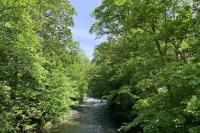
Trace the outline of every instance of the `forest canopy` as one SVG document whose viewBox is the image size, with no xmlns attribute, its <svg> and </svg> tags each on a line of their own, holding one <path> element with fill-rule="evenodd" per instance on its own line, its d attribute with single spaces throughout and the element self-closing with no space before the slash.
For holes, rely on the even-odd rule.
<svg viewBox="0 0 200 133">
<path fill-rule="evenodd" d="M 98 39 L 104 36 L 108 39 L 96 47 L 93 60 L 89 61 L 80 47 L 78 41 L 74 40 L 71 30 L 74 24 L 73 17 L 76 13 L 75 9 L 68 0 L 2 0 L 0 3 L 0 108 L 0 132 L 5 133 L 21 133 L 30 131 L 35 132 L 45 127 L 48 122 L 53 124 L 66 114 L 68 115 L 71 108 L 80 104 L 84 99 L 88 92 L 90 96 L 107 100 L 110 110 L 119 114 L 127 119 L 126 123 L 122 124 L 119 130 L 123 132 L 164 133 L 200 133 L 200 128 L 200 28 L 200 2 L 197 0 L 102 0 L 102 4 L 93 10 L 92 15 L 97 21 L 91 26 L 90 32 L 96 34 Z"/>
<path fill-rule="evenodd" d="M 78 42 L 74 41 L 71 31 L 71 27 L 73 26 L 73 17 L 76 13 L 74 8 L 71 5 L 68 0 L 4 0 L 0 2 L 0 71 L 0 132 L 25 132 L 31 129 L 39 129 L 44 127 L 47 122 L 51 122 L 53 123 L 69 111 L 70 107 L 77 104 L 82 101 L 86 93 L 87 87 L 87 68 L 89 62 L 88 60 L 80 49 Z"/>
<path fill-rule="evenodd" d="M 200 96 L 200 37 L 200 2 L 197 0 L 113 0 L 103 0 L 101 5 L 93 11 L 93 16 L 97 19 L 91 28 L 91 32 L 96 33 L 97 37 L 108 36 L 108 40 L 99 45 L 95 50 L 93 62 L 95 66 L 91 71 L 92 75 L 89 84 L 90 91 L 94 96 L 99 97 L 107 98 L 109 102 L 110 106 L 113 110 L 129 116 L 129 122 L 125 124 L 121 127 L 121 131 L 138 130 L 138 132 L 151 133 L 165 132 L 169 133 L 182 132 L 198 133 L 200 130 L 200 116 L 199 114 L 200 104 L 199 100 Z"/>
</svg>

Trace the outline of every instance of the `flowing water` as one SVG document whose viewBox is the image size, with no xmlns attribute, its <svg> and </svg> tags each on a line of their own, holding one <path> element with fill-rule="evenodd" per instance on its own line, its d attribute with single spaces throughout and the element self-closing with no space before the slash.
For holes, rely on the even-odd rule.
<svg viewBox="0 0 200 133">
<path fill-rule="evenodd" d="M 111 114 L 107 108 L 106 103 L 106 101 L 94 99 L 92 98 L 88 98 L 85 102 L 85 103 L 81 105 L 80 110 L 79 108 L 80 113 L 73 115 L 73 117 L 65 122 L 65 123 L 57 125 L 57 126 L 49 130 L 48 133 L 119 133 L 117 130 L 117 129 L 121 123 L 119 119 L 116 118 L 119 118 Z"/>
</svg>

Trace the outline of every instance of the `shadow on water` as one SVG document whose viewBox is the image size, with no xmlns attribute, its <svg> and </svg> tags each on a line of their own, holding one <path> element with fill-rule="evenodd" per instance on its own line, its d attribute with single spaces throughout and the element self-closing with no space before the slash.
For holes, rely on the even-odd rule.
<svg viewBox="0 0 200 133">
<path fill-rule="evenodd" d="M 74 117 L 65 123 L 59 125 L 47 131 L 47 133 L 119 133 L 117 130 L 117 129 L 121 123 L 121 121 L 115 116 L 111 114 L 110 113 L 108 109 L 107 110 L 106 102 L 104 101 L 91 98 L 88 98 L 83 105 L 81 105 L 79 109 L 80 113 L 73 116 Z"/>
</svg>

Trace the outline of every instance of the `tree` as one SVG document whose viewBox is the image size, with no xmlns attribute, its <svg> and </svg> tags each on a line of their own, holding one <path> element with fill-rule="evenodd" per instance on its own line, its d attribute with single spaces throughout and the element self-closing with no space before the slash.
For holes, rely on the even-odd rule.
<svg viewBox="0 0 200 133">
<path fill-rule="evenodd" d="M 83 96 L 74 95 L 78 93 L 85 95 L 87 86 L 85 82 L 86 73 L 85 66 L 80 70 L 82 74 L 82 78 L 73 79 L 73 76 L 77 74 L 76 67 L 80 67 L 88 63 L 87 59 L 83 60 L 84 55 L 82 54 L 78 44 L 73 40 L 70 28 L 73 26 L 73 15 L 75 15 L 75 9 L 70 5 L 69 1 L 64 0 L 58 1 L 23 0 L 13 1 L 5 0 L 0 2 L 0 20 L 1 18 L 0 27 L 0 70 L 1 74 L 0 79 L 0 94 L 1 98 L 0 107 L 0 132 L 24 132 L 28 130 L 36 129 L 37 130 L 41 128 L 48 122 L 54 122 L 69 110 L 71 105 L 82 100 Z M 75 83 L 79 83 L 80 82 L 84 89 L 80 88 L 80 85 L 77 89 L 73 87 Z M 72 97 L 78 97 L 76 101 L 72 101 Z"/>
<path fill-rule="evenodd" d="M 199 37 L 199 24 L 197 24 L 199 12 L 199 1 L 187 1 L 183 0 L 173 1 L 161 0 L 157 1 L 153 0 L 136 1 L 126 0 L 121 1 L 104 0 L 101 5 L 94 10 L 93 15 L 97 19 L 96 23 L 92 26 L 91 31 L 96 33 L 98 37 L 108 35 L 109 41 L 102 44 L 96 48 L 95 55 L 93 62 L 95 65 L 93 77 L 89 84 L 93 90 L 95 96 L 104 97 L 108 99 L 112 109 L 123 112 L 123 114 L 130 114 L 130 119 L 133 121 L 121 127 L 121 130 L 127 131 L 134 128 L 147 133 L 154 132 L 198 132 L 198 128 L 199 119 L 197 115 L 198 105 L 197 99 L 198 99 L 199 78 L 198 69 L 199 55 L 197 48 Z M 192 106 L 193 109 L 188 112 L 188 108 Z"/>
</svg>

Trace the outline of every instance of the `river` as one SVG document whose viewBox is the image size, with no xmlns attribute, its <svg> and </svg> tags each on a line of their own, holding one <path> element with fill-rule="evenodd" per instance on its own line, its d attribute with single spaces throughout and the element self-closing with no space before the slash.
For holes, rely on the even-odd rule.
<svg viewBox="0 0 200 133">
<path fill-rule="evenodd" d="M 79 110 L 79 113 L 72 116 L 72 118 L 63 123 L 56 126 L 49 130 L 48 129 L 48 133 L 119 133 L 117 130 L 117 129 L 121 123 L 120 119 L 118 119 L 118 117 L 110 113 L 106 105 L 106 101 L 94 99 L 92 98 L 88 98 L 80 107 L 78 110 Z"/>
</svg>

